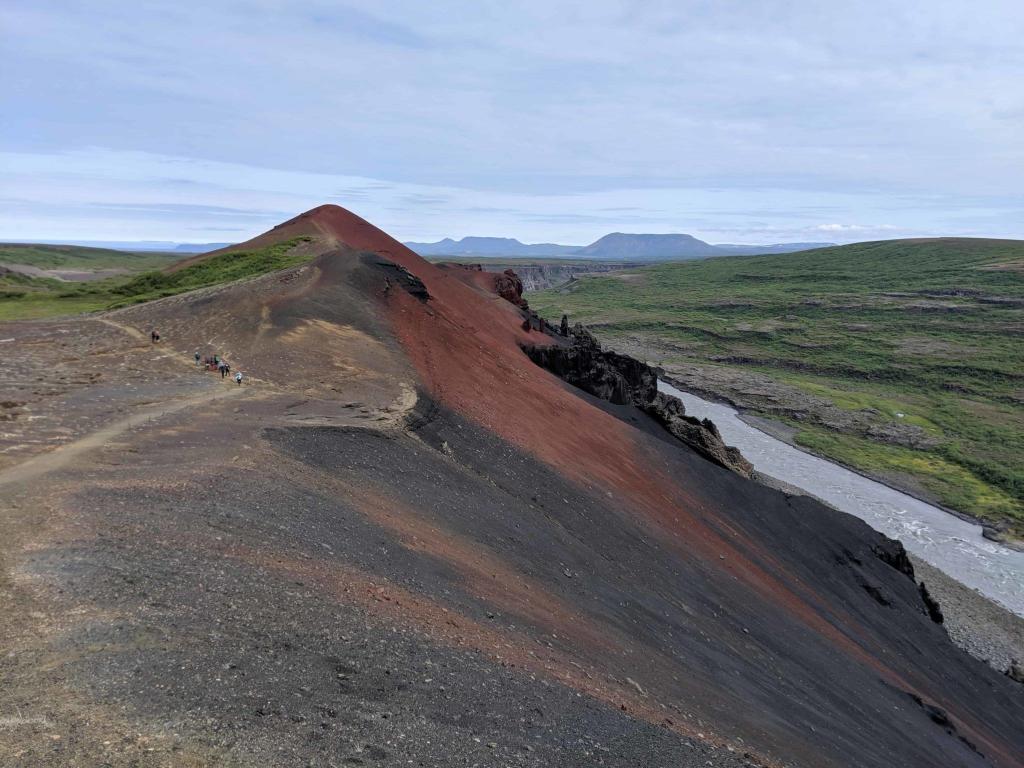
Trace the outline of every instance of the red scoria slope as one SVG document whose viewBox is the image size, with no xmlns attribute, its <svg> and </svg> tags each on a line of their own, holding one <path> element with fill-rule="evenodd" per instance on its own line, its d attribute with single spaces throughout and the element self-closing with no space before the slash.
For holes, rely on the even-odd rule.
<svg viewBox="0 0 1024 768">
<path fill-rule="evenodd" d="M 959 651 L 928 614 L 901 548 L 850 516 L 758 485 L 701 458 L 636 409 L 596 401 L 532 363 L 521 347 L 561 342 L 523 327 L 523 310 L 497 295 L 494 275 L 430 264 L 366 221 L 337 206 L 321 206 L 229 251 L 307 236 L 308 264 L 84 319 L 78 333 L 115 336 L 157 373 L 151 386 L 123 375 L 118 345 L 98 384 L 55 406 L 74 417 L 86 402 L 165 402 L 167 387 L 210 396 L 121 435 L 118 443 L 53 475 L 42 511 L 29 507 L 39 488 L 22 483 L 22 511 L 10 512 L 34 538 L 19 556 L 10 584 L 31 584 L 55 618 L 27 633 L 20 653 L 1 653 L 0 709 L 36 714 L 66 728 L 62 755 L 29 732 L 0 729 L 0 755 L 49 756 L 31 764 L 143 764 L 107 754 L 112 740 L 98 713 L 124 720 L 122 731 L 184 740 L 194 764 L 291 765 L 670 765 L 688 767 L 1017 766 L 1024 751 L 1024 699 L 1017 685 Z M 190 360 L 198 349 L 224 355 L 254 383 L 239 387 L 200 370 Z M 69 330 L 46 326 L 25 336 L 26 351 L 48 333 L 59 351 Z M 36 711 L 40 681 L 64 709 Z M 158 346 L 147 341 L 154 326 L 165 336 Z"/>
<path fill-rule="evenodd" d="M 848 607 L 820 589 L 801 567 L 776 553 L 774 543 L 748 534 L 731 498 L 720 498 L 697 477 L 681 476 L 638 430 L 588 402 L 547 372 L 531 364 L 519 346 L 545 342 L 539 334 L 523 331 L 519 309 L 482 289 L 475 275 L 436 267 L 361 218 L 337 206 L 321 206 L 283 224 L 250 244 L 304 234 L 379 256 L 402 267 L 423 281 L 431 298 L 424 303 L 406 291 L 390 290 L 383 294 L 387 315 L 427 394 L 438 403 L 510 443 L 595 496 L 611 499 L 623 510 L 658 530 L 669 544 L 711 579 L 738 582 L 757 611 L 779 617 L 779 624 L 828 645 L 840 666 L 854 666 L 890 686 L 948 710 L 960 733 L 993 760 L 1010 766 L 1017 758 L 991 726 L 958 701 L 956 688 L 926 664 L 910 663 L 894 651 L 891 640 L 875 622 L 865 622 L 858 607 Z"/>
</svg>

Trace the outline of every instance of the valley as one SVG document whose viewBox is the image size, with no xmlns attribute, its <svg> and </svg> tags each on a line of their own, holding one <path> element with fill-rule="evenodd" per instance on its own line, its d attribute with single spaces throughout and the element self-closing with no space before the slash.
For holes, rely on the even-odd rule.
<svg viewBox="0 0 1024 768">
<path fill-rule="evenodd" d="M 1012 542 L 1024 537 L 1024 247 L 1019 241 L 937 239 L 867 243 L 769 257 L 735 257 L 646 267 L 606 276 L 587 276 L 565 289 L 531 294 L 531 305 L 545 315 L 584 322 L 612 347 L 663 367 L 669 379 L 685 389 L 733 404 L 749 414 L 782 423 L 773 432 L 795 444 L 984 523 L 992 536 Z"/>
</svg>

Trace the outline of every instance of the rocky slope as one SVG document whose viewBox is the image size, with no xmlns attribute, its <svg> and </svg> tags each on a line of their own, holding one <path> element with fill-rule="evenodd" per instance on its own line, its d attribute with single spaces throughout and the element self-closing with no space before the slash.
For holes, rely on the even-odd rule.
<svg viewBox="0 0 1024 768">
<path fill-rule="evenodd" d="M 524 264 L 493 263 L 489 262 L 480 262 L 483 269 L 489 271 L 502 272 L 506 269 L 513 269 L 523 283 L 525 292 L 537 291 L 560 286 L 584 274 L 599 274 L 622 271 L 636 264 L 609 262 L 595 262 L 588 264 L 562 264 L 556 261 L 548 263 Z"/>
<path fill-rule="evenodd" d="M 80 320 L 5 326 L 5 352 L 26 394 L 25 441 L 36 424 L 53 423 L 64 448 L 32 443 L 0 475 L 0 610 L 0 713 L 14 713 L 0 730 L 0 765 L 351 765 L 1017 766 L 1024 751 L 1024 704 L 1018 684 L 957 649 L 929 613 L 902 548 L 851 517 L 755 483 L 691 450 L 667 431 L 644 393 L 650 372 L 554 334 L 519 304 L 514 280 L 499 293 L 494 274 L 433 266 L 349 211 L 324 205 L 253 240 L 256 244 L 310 237 L 308 264 Z M 567 348 L 583 390 L 533 362 L 523 349 Z M 240 387 L 194 366 L 194 351 L 220 353 L 247 376 Z M 59 372 L 61 387 L 43 387 L 46 372 Z"/>
<path fill-rule="evenodd" d="M 751 477 L 753 468 L 736 448 L 726 446 L 713 422 L 686 416 L 684 404 L 678 399 L 657 390 L 658 372 L 635 358 L 603 350 L 593 335 L 580 325 L 562 331 L 563 343 L 526 347 L 525 351 L 532 360 L 574 386 L 611 403 L 635 407 L 652 417 L 676 438 L 710 460 L 747 478 Z"/>
</svg>

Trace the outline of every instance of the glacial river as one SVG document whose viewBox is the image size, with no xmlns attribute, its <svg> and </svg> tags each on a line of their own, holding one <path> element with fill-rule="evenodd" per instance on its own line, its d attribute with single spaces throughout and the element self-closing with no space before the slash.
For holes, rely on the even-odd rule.
<svg viewBox="0 0 1024 768">
<path fill-rule="evenodd" d="M 799 450 L 743 422 L 732 407 L 713 403 L 659 381 L 659 389 L 682 399 L 688 415 L 710 419 L 717 425 L 727 445 L 737 446 L 758 471 L 798 487 L 842 510 L 861 518 L 877 530 L 901 541 L 908 551 L 1020 615 L 1024 616 L 1024 554 L 982 538 L 980 526 L 965 521 L 938 508 L 832 463 Z"/>
</svg>

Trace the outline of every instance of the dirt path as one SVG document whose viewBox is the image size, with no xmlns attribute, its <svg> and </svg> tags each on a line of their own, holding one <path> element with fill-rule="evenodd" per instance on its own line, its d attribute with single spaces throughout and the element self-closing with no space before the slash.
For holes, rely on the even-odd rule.
<svg viewBox="0 0 1024 768">
<path fill-rule="evenodd" d="M 148 337 L 143 333 L 134 327 L 122 324 L 104 317 L 94 317 L 93 320 L 107 325 L 122 331 L 132 337 L 142 341 L 148 341 Z"/>
<path fill-rule="evenodd" d="M 170 400 L 142 408 L 126 417 L 109 424 L 74 441 L 61 446 L 52 451 L 34 456 L 24 462 L 0 471 L 0 488 L 16 483 L 32 480 L 42 475 L 65 466 L 83 453 L 106 444 L 113 439 L 132 428 L 202 403 L 211 402 L 222 398 L 239 396 L 247 390 L 240 388 L 232 387 L 209 391 L 195 396 Z"/>
</svg>

